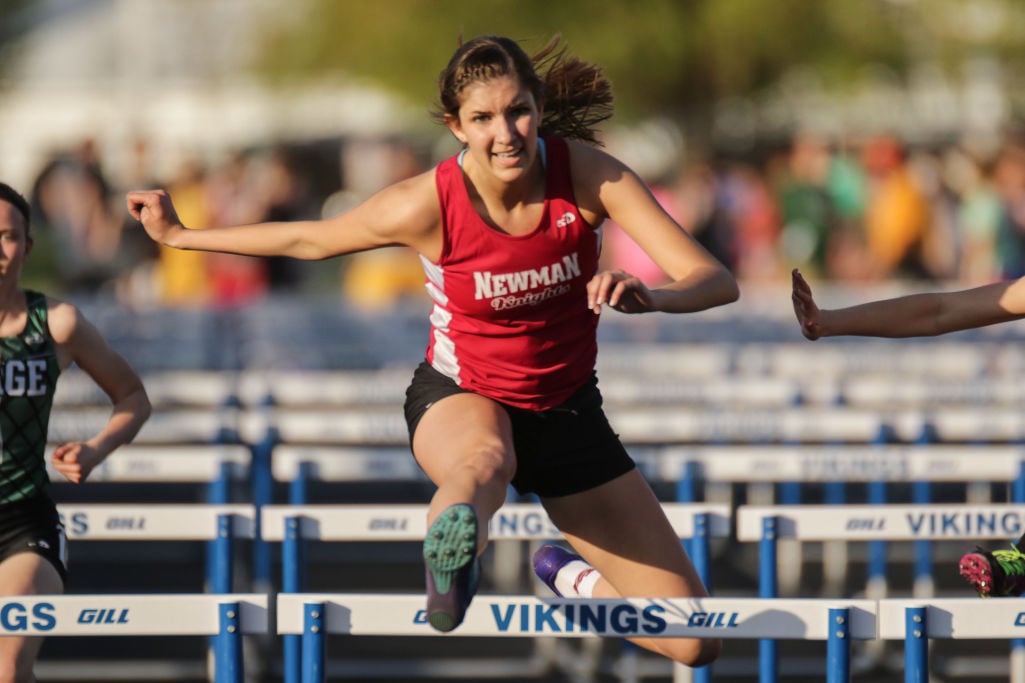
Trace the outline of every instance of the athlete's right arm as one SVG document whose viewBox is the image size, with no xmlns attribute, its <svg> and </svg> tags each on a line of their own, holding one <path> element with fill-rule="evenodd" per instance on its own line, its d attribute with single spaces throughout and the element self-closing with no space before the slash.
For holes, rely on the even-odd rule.
<svg viewBox="0 0 1025 683">
<path fill-rule="evenodd" d="M 160 243 L 177 249 L 223 252 L 256 256 L 284 256 L 307 260 L 315 260 L 387 246 L 405 245 L 429 256 L 440 249 L 440 213 L 433 170 L 384 188 L 354 208 L 338 216 L 321 220 L 270 223 L 192 230 L 182 224 L 167 193 L 162 190 L 130 191 L 126 197 L 128 209 L 132 216 L 141 222 L 151 238 Z"/>
</svg>

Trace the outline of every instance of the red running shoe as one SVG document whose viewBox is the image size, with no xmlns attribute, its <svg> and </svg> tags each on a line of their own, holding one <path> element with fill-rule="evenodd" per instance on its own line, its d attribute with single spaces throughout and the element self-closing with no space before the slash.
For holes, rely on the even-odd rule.
<svg viewBox="0 0 1025 683">
<path fill-rule="evenodd" d="M 1025 593 L 1025 555 L 1016 546 L 1011 548 L 989 551 L 978 548 L 974 552 L 964 555 L 959 562 L 959 572 L 973 587 L 981 597 L 1017 597 Z"/>
</svg>

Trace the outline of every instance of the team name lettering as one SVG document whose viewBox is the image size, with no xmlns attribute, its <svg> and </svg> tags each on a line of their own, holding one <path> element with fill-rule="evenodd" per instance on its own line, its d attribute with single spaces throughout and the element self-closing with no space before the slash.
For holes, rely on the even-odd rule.
<svg viewBox="0 0 1025 683">
<path fill-rule="evenodd" d="M 657 605 L 651 605 L 641 608 L 630 605 L 551 605 L 526 604 L 499 606 L 492 603 L 491 612 L 496 628 L 501 632 L 517 631 L 523 633 L 575 633 L 616 634 L 642 632 L 648 634 L 657 634 L 666 630 L 667 623 L 663 616 L 665 609 Z"/>
<path fill-rule="evenodd" d="M 509 513 L 499 510 L 492 519 L 489 526 L 489 535 L 493 537 L 517 536 L 521 534 L 537 538 L 556 538 L 561 536 L 561 532 L 550 520 L 547 515 L 535 512 L 517 513 Z"/>
<path fill-rule="evenodd" d="M 41 396 L 47 392 L 48 386 L 46 379 L 46 367 L 47 363 L 45 359 L 30 359 L 26 361 L 18 359 L 10 359 L 4 363 L 2 380 L 0 384 L 3 394 L 10 396 Z"/>
<path fill-rule="evenodd" d="M 539 288 L 562 284 L 581 275 L 578 254 L 575 252 L 564 257 L 560 261 L 538 269 L 530 269 L 517 272 L 495 274 L 489 271 L 474 272 L 475 290 L 475 299 L 480 300 L 485 298 L 504 297 Z"/>
<path fill-rule="evenodd" d="M 804 478 L 826 481 L 833 481 L 846 479 L 869 480 L 905 480 L 909 477 L 910 469 L 909 459 L 902 457 L 869 457 L 850 458 L 807 458 L 802 460 L 801 467 Z"/>
<path fill-rule="evenodd" d="M 44 602 L 36 604 L 30 607 L 18 602 L 3 604 L 0 608 L 0 629 L 9 632 L 18 632 L 25 631 L 31 628 L 42 631 L 52 630 L 56 624 L 55 609 L 53 604 Z"/>
<path fill-rule="evenodd" d="M 948 513 L 926 513 L 908 514 L 906 518 L 907 524 L 915 535 L 926 534 L 933 536 L 950 536 L 954 537 L 991 535 L 1000 536 L 1019 536 L 1024 528 L 1021 512 L 981 512 L 977 513 L 965 512 L 950 512 Z"/>
</svg>

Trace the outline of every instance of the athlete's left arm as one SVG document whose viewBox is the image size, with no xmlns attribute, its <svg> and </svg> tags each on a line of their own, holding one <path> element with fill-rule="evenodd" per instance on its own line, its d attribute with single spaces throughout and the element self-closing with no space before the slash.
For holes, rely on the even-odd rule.
<svg viewBox="0 0 1025 683">
<path fill-rule="evenodd" d="M 649 289 L 631 274 L 617 271 L 599 273 L 589 286 L 589 307 L 596 309 L 606 302 L 614 308 L 628 313 L 649 311 L 688 312 L 703 310 L 735 301 L 740 296 L 736 280 L 726 267 L 706 250 L 663 209 L 644 182 L 627 166 L 602 150 L 579 143 L 571 143 L 571 160 L 576 196 L 585 218 L 596 225 L 606 218 L 614 220 L 673 281 L 654 289 Z"/>
<path fill-rule="evenodd" d="M 58 360 L 62 371 L 74 362 L 107 394 L 112 403 L 112 414 L 101 431 L 86 441 L 59 444 L 51 457 L 55 469 L 74 483 L 81 483 L 99 463 L 117 448 L 131 441 L 151 414 L 150 401 L 140 377 L 125 359 L 115 351 L 92 323 L 72 304 L 51 299 L 48 302 L 49 329 L 57 345 Z"/>
</svg>

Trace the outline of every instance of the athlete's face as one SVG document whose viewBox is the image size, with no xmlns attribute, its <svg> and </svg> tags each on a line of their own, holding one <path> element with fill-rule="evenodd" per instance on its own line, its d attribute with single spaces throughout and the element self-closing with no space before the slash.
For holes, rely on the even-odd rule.
<svg viewBox="0 0 1025 683">
<path fill-rule="evenodd" d="M 27 228 L 24 218 L 11 203 L 0 200 L 0 283 L 12 282 L 16 284 L 24 258 L 30 248 L 30 241 L 26 236 Z"/>
<path fill-rule="evenodd" d="M 539 106 L 530 90 L 522 86 L 517 78 L 508 75 L 470 84 L 460 93 L 461 103 L 458 118 L 449 119 L 447 123 L 454 135 L 465 145 L 475 164 L 508 182 L 516 179 L 532 166 L 536 158 L 537 132 L 541 114 Z"/>
</svg>

